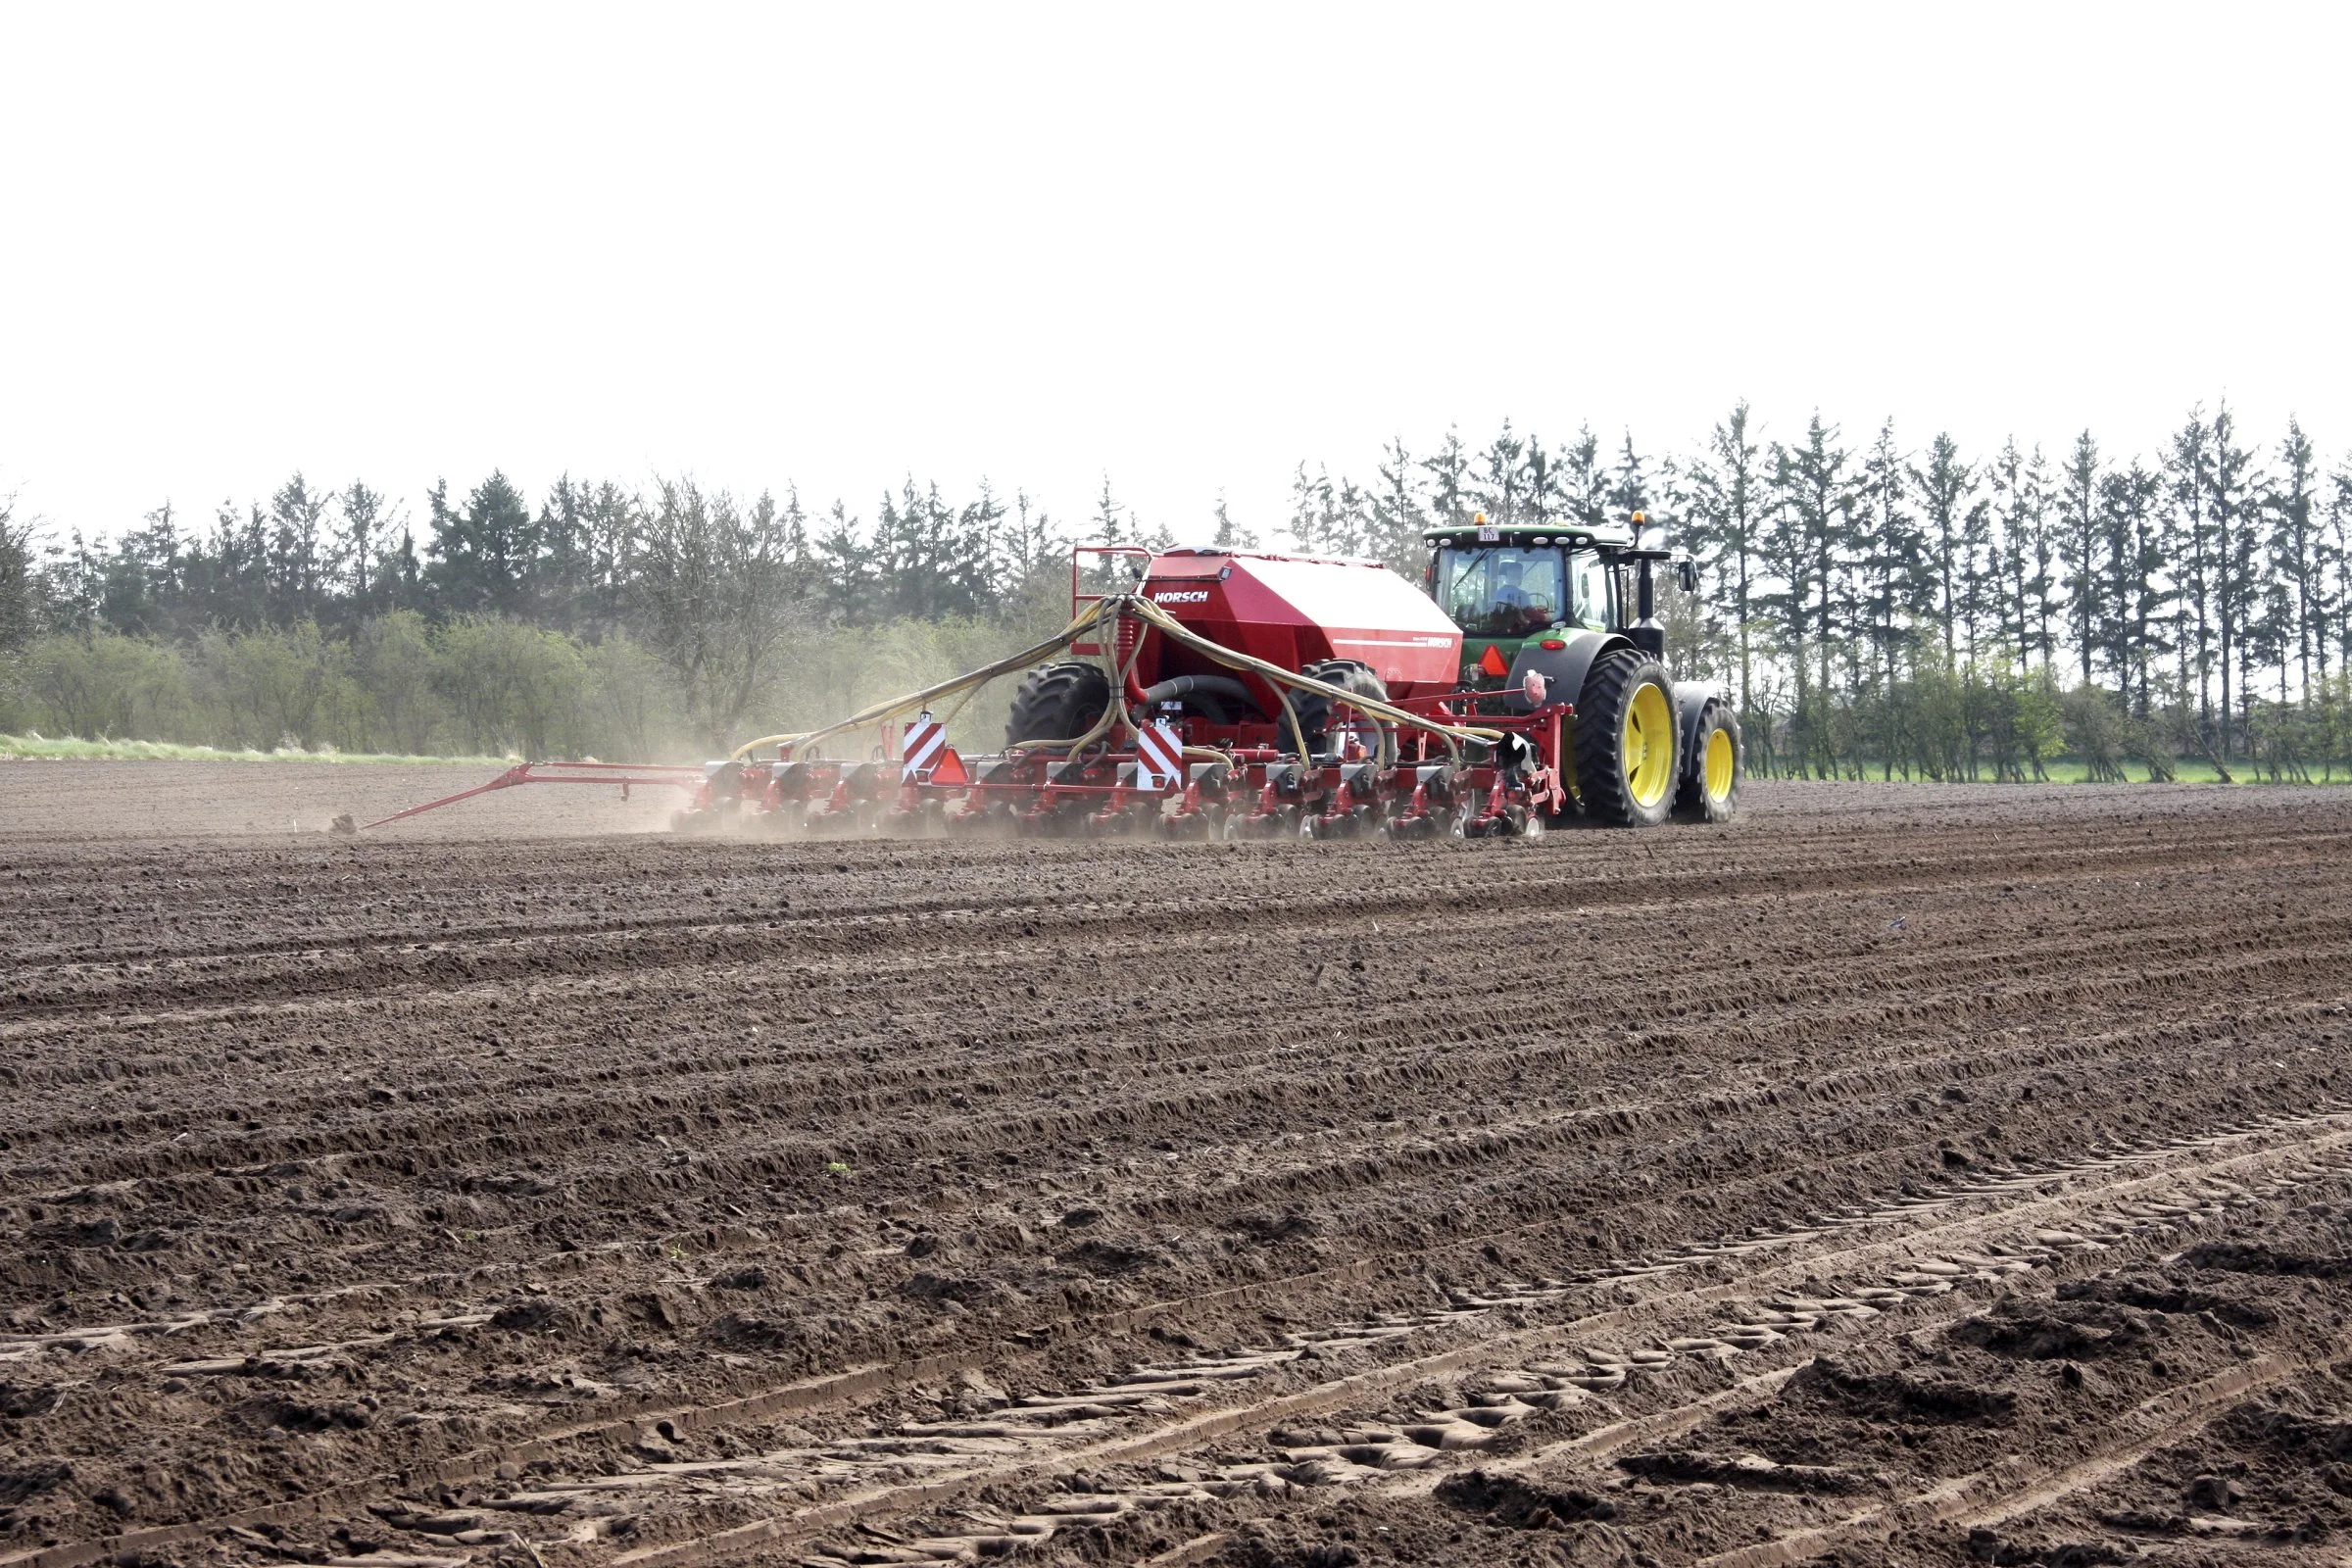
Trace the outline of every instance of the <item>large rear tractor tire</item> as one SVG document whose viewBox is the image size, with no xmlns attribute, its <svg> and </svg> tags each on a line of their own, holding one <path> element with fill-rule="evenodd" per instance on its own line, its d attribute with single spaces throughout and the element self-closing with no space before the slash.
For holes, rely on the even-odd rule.
<svg viewBox="0 0 2352 1568">
<path fill-rule="evenodd" d="M 1726 823 L 1736 815 L 1744 760 L 1743 738 L 1736 715 L 1727 703 L 1709 702 L 1701 714 L 1694 739 L 1695 762 L 1683 778 L 1676 805 L 1676 815 L 1690 822 Z"/>
<path fill-rule="evenodd" d="M 1590 669 L 1575 700 L 1574 742 L 1577 780 L 1584 814 L 1596 821 L 1617 825 L 1649 826 L 1662 822 L 1673 808 L 1678 780 L 1676 706 L 1666 668 L 1655 658 L 1637 650 L 1620 650 L 1597 661 Z"/>
<path fill-rule="evenodd" d="M 1392 729 L 1359 713 L 1350 716 L 1335 731 L 1331 701 L 1318 693 L 1285 689 L 1310 750 L 1317 758 L 1339 751 L 1352 733 L 1362 747 L 1366 760 L 1376 761 L 1384 769 L 1395 766 L 1396 743 Z M 1384 680 L 1366 663 L 1348 659 L 1308 662 L 1299 673 L 1373 701 L 1386 703 L 1390 698 Z M 1277 713 L 1278 747 L 1287 753 L 1295 749 L 1295 741 Z"/>
<path fill-rule="evenodd" d="M 1085 734 L 1102 719 L 1111 700 L 1108 676 L 1099 665 L 1081 662 L 1062 662 L 1031 670 L 1012 701 L 1006 734 L 1007 746 L 1029 741 L 1071 740 Z"/>
</svg>

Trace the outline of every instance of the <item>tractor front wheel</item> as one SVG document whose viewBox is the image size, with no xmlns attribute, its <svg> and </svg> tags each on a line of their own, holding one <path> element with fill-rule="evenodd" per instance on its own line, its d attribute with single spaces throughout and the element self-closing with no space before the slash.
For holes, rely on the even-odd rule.
<svg viewBox="0 0 2352 1568">
<path fill-rule="evenodd" d="M 1675 704 L 1667 671 L 1658 660 L 1638 650 L 1619 650 L 1593 663 L 1575 701 L 1574 745 L 1577 783 L 1585 815 L 1615 825 L 1651 826 L 1663 821 L 1672 809 L 1679 776 Z"/>
</svg>

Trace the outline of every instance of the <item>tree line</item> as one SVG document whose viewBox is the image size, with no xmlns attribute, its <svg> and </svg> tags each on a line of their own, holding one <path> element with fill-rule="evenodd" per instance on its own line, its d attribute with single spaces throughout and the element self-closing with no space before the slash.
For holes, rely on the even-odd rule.
<svg viewBox="0 0 2352 1568">
<path fill-rule="evenodd" d="M 444 480 L 425 493 L 421 520 L 363 482 L 323 489 L 297 472 L 265 503 L 220 506 L 205 527 L 192 526 L 168 503 L 111 541 L 91 542 L 76 532 L 31 564 L 40 594 L 30 612 L 58 630 L 100 625 L 124 634 L 185 638 L 203 630 L 316 624 L 345 635 L 379 614 L 410 609 L 436 622 L 469 614 L 495 614 L 593 639 L 641 620 L 685 559 L 704 551 L 723 551 L 727 574 L 849 622 L 868 624 L 902 615 L 970 615 L 1004 605 L 1042 564 L 1060 564 L 1061 530 L 1023 493 L 1004 503 L 986 482 L 960 506 L 914 480 L 881 497 L 869 526 L 839 501 L 821 514 L 808 512 L 793 486 L 744 503 L 687 480 L 658 481 L 648 490 L 560 477 L 536 506 L 501 471 L 455 499 Z M 1106 491 L 1101 510 L 1115 531 L 1125 511 Z"/>
<path fill-rule="evenodd" d="M 1423 530 L 1490 518 L 1595 524 L 1644 511 L 1706 569 L 1702 601 L 1668 608 L 1677 662 L 1734 682 L 1759 769 L 1821 776 L 2034 777 L 2061 747 L 2075 752 L 2091 777 L 2122 778 L 2129 760 L 2154 778 L 2173 777 L 2182 757 L 2278 778 L 2328 774 L 2352 753 L 2352 466 L 2328 469 L 2297 420 L 2266 444 L 2250 438 L 2226 405 L 2191 411 L 2156 453 L 2116 456 L 2086 428 L 2055 455 L 2009 439 L 1996 451 L 1970 455 L 1946 432 L 1911 449 L 1887 420 L 1863 444 L 1815 414 L 1801 433 L 1770 440 L 1742 401 L 1690 452 L 1646 459 L 1628 437 L 1610 454 L 1588 428 L 1556 445 L 1505 428 L 1475 451 L 1451 431 L 1420 457 L 1390 441 L 1367 484 L 1300 465 L 1295 477 L 1289 530 L 1309 548 L 1371 555 L 1417 571 Z"/>
<path fill-rule="evenodd" d="M 807 507 L 793 485 L 745 500 L 681 478 L 637 485 L 561 477 L 535 501 L 500 472 L 459 494 L 436 482 L 415 511 L 362 481 L 322 488 L 297 472 L 264 501 L 220 506 L 199 526 L 167 504 L 111 539 L 53 538 L 0 503 L 0 729 L 384 751 L 689 753 L 802 722 L 1000 654 L 1060 621 L 1069 542 L 1258 546 L 1381 559 L 1418 579 L 1427 530 L 1492 519 L 1597 524 L 1643 511 L 1703 564 L 1703 592 L 1664 607 L 1677 666 L 1721 676 L 1738 690 L 1756 769 L 1813 776 L 2036 777 L 2064 750 L 2093 777 L 2171 777 L 2187 758 L 2222 775 L 2327 776 L 2352 753 L 2352 467 L 2327 467 L 2297 422 L 2266 442 L 2247 437 L 2227 406 L 2191 411 L 2156 453 L 2113 455 L 2087 430 L 2053 455 L 2016 441 L 1973 454 L 1942 433 L 1914 449 L 1886 421 L 1861 444 L 1822 417 L 1776 439 L 1741 402 L 1690 451 L 1644 455 L 1629 435 L 1607 448 L 1588 427 L 1555 444 L 1510 426 L 1474 448 L 1452 429 L 1418 453 L 1392 439 L 1363 482 L 1301 463 L 1285 515 L 1260 533 L 1218 505 L 1187 529 L 1145 522 L 1104 482 L 1088 514 L 1064 523 L 1017 489 L 1007 499 L 985 481 L 961 498 L 908 478 L 865 511 Z M 994 710 L 978 710 L 967 738 L 982 739 Z"/>
<path fill-rule="evenodd" d="M 460 496 L 436 482 L 416 515 L 365 482 L 320 488 L 298 471 L 264 502 L 222 506 L 199 528 L 166 504 L 112 540 L 40 539 L 28 521 L 0 511 L 0 729 L 362 751 L 704 752 L 790 714 L 812 723 L 830 716 L 824 704 L 870 701 L 874 684 L 974 648 L 981 662 L 1049 615 L 1067 562 L 1065 529 L 1021 492 L 1004 501 L 985 482 L 964 500 L 909 478 L 862 518 L 842 503 L 811 513 L 791 486 L 745 501 L 681 478 L 640 488 L 562 477 L 535 504 L 501 471 Z M 1138 532 L 1106 484 L 1094 525 Z"/>
</svg>

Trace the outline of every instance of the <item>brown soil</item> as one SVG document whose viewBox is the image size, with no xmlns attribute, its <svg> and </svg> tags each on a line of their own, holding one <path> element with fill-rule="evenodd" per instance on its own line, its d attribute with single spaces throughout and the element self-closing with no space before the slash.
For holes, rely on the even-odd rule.
<svg viewBox="0 0 2352 1568">
<path fill-rule="evenodd" d="M 452 770 L 56 763 L 0 766 L 0 1564 L 342 1562 L 361 1565 L 1027 1560 L 1233 1563 L 2334 1561 L 2352 1531 L 2352 796 L 2326 790 L 1750 787 L 1741 823 L 1464 845 L 685 841 L 630 834 L 669 808 L 585 790 L 508 791 L 356 842 L 316 828 L 477 782 Z"/>
<path fill-rule="evenodd" d="M 500 770 L 466 763 L 409 765 L 315 762 L 189 762 L 0 760 L 0 844 L 23 839 L 114 841 L 193 836 L 280 837 L 325 831 L 339 814 L 363 823 L 492 781 Z M 377 831 L 385 837 L 548 837 L 663 830 L 682 798 L 671 789 L 638 790 L 625 802 L 614 788 L 548 785 L 497 791 Z"/>
</svg>

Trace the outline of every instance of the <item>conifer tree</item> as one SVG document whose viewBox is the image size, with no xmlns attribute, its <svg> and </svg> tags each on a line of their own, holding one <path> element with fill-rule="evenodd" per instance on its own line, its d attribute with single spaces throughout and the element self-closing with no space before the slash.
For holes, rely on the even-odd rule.
<svg viewBox="0 0 2352 1568">
<path fill-rule="evenodd" d="M 356 478 L 337 497 L 339 527 L 332 558 L 340 570 L 347 595 L 364 616 L 378 599 L 378 557 L 388 548 L 388 530 L 394 519 L 387 498 Z"/>
<path fill-rule="evenodd" d="M 1379 484 L 1369 500 L 1372 533 L 1367 552 L 1411 580 L 1420 580 L 1426 549 L 1423 536 L 1436 523 L 1423 504 L 1415 479 L 1416 464 L 1398 436 L 1385 446 L 1377 471 Z"/>
<path fill-rule="evenodd" d="M 1105 471 L 1096 503 L 1096 510 L 1090 520 L 1089 543 L 1117 544 L 1127 542 L 1127 510 L 1116 498 L 1109 477 Z M 1299 468 L 1303 475 L 1303 463 Z"/>
<path fill-rule="evenodd" d="M 1821 707 L 1832 685 L 1839 571 L 1854 480 L 1848 469 L 1850 455 L 1838 442 L 1838 430 L 1815 413 L 1803 443 L 1795 447 L 1774 446 L 1775 506 L 1765 548 L 1782 590 L 1766 599 L 1767 609 L 1777 610 L 1783 621 L 1798 694 L 1798 744 L 1821 767 L 1829 764 Z"/>
<path fill-rule="evenodd" d="M 565 473 L 560 474 L 543 499 L 534 525 L 534 554 L 520 573 L 522 581 L 518 596 L 530 620 L 536 624 L 558 626 L 567 631 L 576 630 L 588 568 L 587 518 L 588 490 Z"/>
<path fill-rule="evenodd" d="M 2210 491 L 2211 436 L 2200 410 L 2194 409 L 2172 440 L 2166 462 L 2166 475 L 2172 508 L 2167 546 L 2181 592 L 2176 604 L 2180 628 L 2175 639 L 2181 660 L 2184 684 L 2193 684 L 2197 697 L 2200 727 L 2210 729 L 2213 719 L 2211 696 L 2213 614 L 2217 572 L 2213 534 L 2208 521 L 2207 502 Z"/>
<path fill-rule="evenodd" d="M 873 559 L 857 520 L 840 500 L 835 500 L 815 540 L 815 553 L 825 584 L 824 605 L 829 618 L 854 624 L 864 623 L 875 594 Z"/>
<path fill-rule="evenodd" d="M 2021 454 L 2012 437 L 1992 464 L 1990 474 L 2000 586 L 2002 630 L 2022 668 L 2039 652 L 2046 668 L 2051 653 L 2050 622 L 2055 618 L 2053 553 L 2047 527 L 2047 475 L 2037 447 L 2030 458 Z"/>
<path fill-rule="evenodd" d="M 313 491 L 299 470 L 271 498 L 268 571 L 273 622 L 281 627 L 318 619 L 324 609 L 328 548 L 324 519 L 332 499 L 326 494 Z"/>
<path fill-rule="evenodd" d="M 974 498 L 955 512 L 952 582 L 959 615 L 979 616 L 1012 597 L 1021 579 L 1012 566 L 1003 536 L 1007 511 L 985 476 L 978 482 Z"/>
<path fill-rule="evenodd" d="M 1690 471 L 1694 542 L 1729 596 L 1740 668 L 1740 707 L 1743 713 L 1755 713 L 1754 662 L 1751 638 L 1762 557 L 1761 533 L 1768 507 L 1760 448 L 1750 436 L 1750 406 L 1741 399 L 1709 435 L 1707 454 Z"/>
<path fill-rule="evenodd" d="M 1926 466 L 1910 467 L 1910 477 L 1922 508 L 1923 565 L 1930 582 L 1931 612 L 1940 628 L 1946 664 L 1957 664 L 1962 589 L 1968 576 L 1965 556 L 1969 514 L 1976 480 L 1973 468 L 1961 460 L 1957 445 L 1947 432 L 1939 432 L 1932 441 Z"/>
<path fill-rule="evenodd" d="M 1514 524 L 1523 519 L 1525 441 L 1514 434 L 1507 418 L 1499 434 L 1479 456 L 1470 490 L 1473 501 L 1494 524 Z"/>
<path fill-rule="evenodd" d="M 1624 437 L 1621 455 L 1610 478 L 1607 503 L 1612 518 L 1627 516 L 1635 512 L 1646 510 L 1650 503 L 1650 486 L 1642 461 L 1638 454 L 1628 430 Z"/>
<path fill-rule="evenodd" d="M 1899 677 L 1899 656 L 1911 641 L 1911 626 L 1932 605 L 1922 533 L 1913 513 L 1906 456 L 1899 449 L 1891 419 L 1886 421 L 1866 458 L 1857 502 L 1866 515 L 1857 532 L 1857 564 L 1863 580 L 1861 599 L 1882 676 L 1889 691 Z"/>
<path fill-rule="evenodd" d="M 1430 476 L 1428 511 L 1433 528 L 1457 528 L 1469 523 L 1473 508 L 1470 492 L 1470 461 L 1456 428 L 1449 428 L 1435 454 L 1420 461 L 1420 468 Z"/>
<path fill-rule="evenodd" d="M 1607 523 L 1609 480 L 1599 459 L 1597 440 L 1588 425 L 1580 428 L 1577 438 L 1563 448 L 1552 466 L 1559 475 L 1561 492 L 1566 506 L 1566 520 L 1592 529 Z"/>
<path fill-rule="evenodd" d="M 496 470 L 466 497 L 463 508 L 450 506 L 445 482 L 438 482 L 427 495 L 432 534 L 427 544 L 427 575 L 443 613 L 453 615 L 479 612 L 514 614 L 523 610 L 525 571 L 535 557 L 537 543 L 533 517 L 520 493 L 502 471 Z"/>
<path fill-rule="evenodd" d="M 1525 498 L 1522 510 L 1529 520 L 1539 525 L 1548 524 L 1564 515 L 1565 502 L 1556 462 L 1540 437 L 1530 432 L 1523 469 Z"/>
<path fill-rule="evenodd" d="M 1252 551 L 1258 548 L 1258 542 L 1253 532 L 1242 527 L 1232 518 L 1226 497 L 1221 491 L 1213 509 L 1214 527 L 1211 543 L 1213 548 L 1223 551 Z"/>
<path fill-rule="evenodd" d="M 2211 425 L 2206 506 L 2211 522 L 2215 564 L 2213 603 L 2219 635 L 2218 663 L 2221 682 L 2221 752 L 2230 757 L 2236 732 L 2237 699 L 2245 691 L 2246 627 L 2261 598 L 2253 574 L 2259 537 L 2250 517 L 2256 491 L 2251 454 L 2237 444 L 2235 422 L 2225 403 L 2218 407 Z"/>
<path fill-rule="evenodd" d="M 2352 677 L 2352 466 L 2337 469 L 2329 477 L 2325 528 L 2321 544 L 2323 565 L 2319 575 L 2326 586 L 2320 602 L 2323 624 L 2321 665 L 2325 672 L 2328 644 L 2331 639 L 2338 677 Z"/>
<path fill-rule="evenodd" d="M 1319 466 L 1313 474 L 1302 462 L 1295 473 L 1292 490 L 1292 508 L 1289 526 L 1294 546 L 1299 553 L 1310 556 L 1329 552 L 1333 547 L 1327 533 L 1334 514 L 1334 487 L 1327 467 Z"/>
<path fill-rule="evenodd" d="M 2165 485 L 2162 475 L 2134 460 L 2124 471 L 2108 471 L 2101 479 L 2101 505 L 2108 582 L 2105 599 L 2113 616 L 2109 647 L 2112 669 L 2135 715 L 2144 720 L 2151 712 L 2155 663 L 2172 650 L 2165 629 L 2169 611 L 2179 596 L 2168 576 L 2167 526 L 2163 514 Z"/>
<path fill-rule="evenodd" d="M 2102 505 L 2102 470 L 2096 442 L 2088 428 L 2080 433 L 2062 474 L 2057 506 L 2059 517 L 2059 558 L 2066 571 L 2067 603 L 2083 683 L 2093 680 L 2093 656 L 2101 645 L 2102 629 L 2112 623 L 2113 613 L 2109 598 L 2112 576 L 2102 568 L 2108 544 L 2108 520 Z"/>
<path fill-rule="evenodd" d="M 2319 485 L 2316 450 L 2296 418 L 2290 417 L 2278 454 L 2278 475 L 2266 497 L 2271 525 L 2267 566 L 2274 581 L 2282 587 L 2291 615 L 2291 636 L 2281 635 L 2282 647 L 2291 648 L 2302 692 L 2313 691 L 2315 638 L 2320 628 L 2321 606 L 2326 590 L 2320 517 L 2315 504 Z"/>
<path fill-rule="evenodd" d="M 1048 513 L 1023 490 L 1017 490 L 1006 529 L 1008 563 L 1016 583 L 1027 584 L 1050 567 L 1067 564 L 1059 560 L 1065 549 L 1064 542 L 1057 536 Z M 1220 500 L 1220 521 L 1224 516 Z"/>
</svg>

